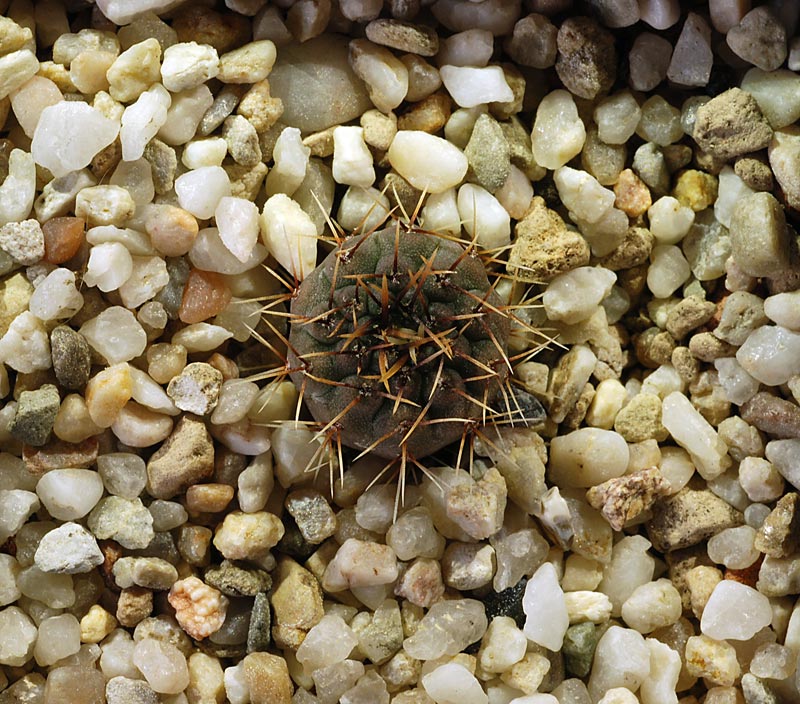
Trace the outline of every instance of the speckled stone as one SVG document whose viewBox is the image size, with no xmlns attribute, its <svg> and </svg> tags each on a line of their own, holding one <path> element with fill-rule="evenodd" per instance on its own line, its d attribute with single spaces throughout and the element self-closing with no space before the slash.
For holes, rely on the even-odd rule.
<svg viewBox="0 0 800 704">
<path fill-rule="evenodd" d="M 255 652 L 266 651 L 271 643 L 271 616 L 268 595 L 264 592 L 256 594 L 251 611 L 247 639 L 247 653 Z"/>
<path fill-rule="evenodd" d="M 60 398 L 57 388 L 51 384 L 45 384 L 40 388 L 33 391 L 23 391 L 20 395 L 15 415 L 9 426 L 9 430 L 13 437 L 27 445 L 38 446 L 45 445 L 49 439 L 60 404 Z"/>
<path fill-rule="evenodd" d="M 211 476 L 214 471 L 214 447 L 204 423 L 190 416 L 183 416 L 170 436 L 153 455 L 147 465 L 149 493 L 156 498 L 169 499 L 189 486 Z"/>
<path fill-rule="evenodd" d="M 507 180 L 511 167 L 509 147 L 502 130 L 496 120 L 488 114 L 483 114 L 477 119 L 469 141 L 464 151 L 469 163 L 469 167 L 476 180 L 480 185 L 491 193 L 497 191 Z"/>
<path fill-rule="evenodd" d="M 60 385 L 66 389 L 73 390 L 83 389 L 89 379 L 91 367 L 91 354 L 89 346 L 85 338 L 80 333 L 65 325 L 54 327 L 50 334 L 50 341 L 54 372 Z"/>
<path fill-rule="evenodd" d="M 599 638 L 595 624 L 588 622 L 572 625 L 567 629 L 562 649 L 566 671 L 577 677 L 584 677 L 588 675 L 591 669 L 595 649 Z"/>
<path fill-rule="evenodd" d="M 204 574 L 204 580 L 208 585 L 217 589 L 225 595 L 232 597 L 252 597 L 269 590 L 272 585 L 272 580 L 269 574 L 263 570 L 242 568 L 228 560 L 224 560 L 218 567 L 209 567 Z"/>
<path fill-rule="evenodd" d="M 646 523 L 648 535 L 655 549 L 666 552 L 695 545 L 727 528 L 739 526 L 744 523 L 743 515 L 709 490 L 696 490 L 686 487 L 676 494 L 656 504 L 653 508 L 652 518 Z"/>
<path fill-rule="evenodd" d="M 754 547 L 761 552 L 771 557 L 778 558 L 788 557 L 797 551 L 800 546 L 800 512 L 797 507 L 800 503 L 800 494 L 791 492 L 782 497 L 758 529 L 754 542 Z"/>
</svg>

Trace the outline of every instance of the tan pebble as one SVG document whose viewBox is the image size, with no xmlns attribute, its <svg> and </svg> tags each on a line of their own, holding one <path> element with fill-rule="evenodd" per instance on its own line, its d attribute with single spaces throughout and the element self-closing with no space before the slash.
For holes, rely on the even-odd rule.
<svg viewBox="0 0 800 704">
<path fill-rule="evenodd" d="M 320 621 L 324 614 L 322 591 L 318 580 L 312 573 L 288 557 L 282 557 L 273 576 L 275 583 L 271 599 L 274 614 L 273 637 L 278 646 L 295 650 L 299 647 L 308 631 Z"/>
<path fill-rule="evenodd" d="M 99 605 L 95 604 L 89 610 L 86 614 L 80 621 L 80 638 L 82 643 L 99 643 L 117 627 L 117 621 L 114 616 Z"/>
<path fill-rule="evenodd" d="M 203 422 L 190 416 L 183 416 L 180 420 L 170 436 L 152 456 L 147 464 L 148 482 L 148 489 L 151 495 L 157 498 L 168 499 L 190 486 L 211 476 L 214 470 L 214 449 L 211 439 Z"/>
<path fill-rule="evenodd" d="M 74 58 L 70 65 L 70 77 L 77 90 L 84 94 L 91 95 L 108 89 L 109 85 L 106 73 L 116 59 L 115 55 L 109 52 L 101 51 L 83 51 Z"/>
<path fill-rule="evenodd" d="M 187 699 L 191 702 L 214 704 L 225 700 L 224 674 L 219 659 L 201 652 L 195 652 L 188 659 L 188 663 L 190 682 L 186 692 Z"/>
<path fill-rule="evenodd" d="M 451 110 L 451 100 L 445 93 L 435 93 L 411 106 L 411 108 L 397 118 L 397 130 L 419 130 L 433 134 L 443 128 L 450 116 Z"/>
<path fill-rule="evenodd" d="M 244 667 L 245 678 L 249 689 L 251 704 L 290 704 L 294 688 L 289 673 L 287 664 L 283 657 L 264 652 L 256 652 L 246 656 L 242 662 Z"/>
<path fill-rule="evenodd" d="M 164 204 L 158 206 L 150 211 L 145 221 L 145 229 L 154 247 L 164 256 L 175 257 L 184 255 L 190 250 L 197 236 L 199 229 L 197 221 L 188 211 L 176 206 Z"/>
<path fill-rule="evenodd" d="M 624 169 L 620 173 L 616 183 L 613 188 L 616 197 L 615 207 L 623 212 L 631 218 L 637 218 L 644 214 L 652 204 L 651 194 L 645 183 L 630 169 Z"/>
<path fill-rule="evenodd" d="M 230 12 L 223 15 L 208 7 L 187 2 L 176 14 L 172 22 L 172 28 L 177 34 L 178 41 L 183 42 L 195 41 L 199 43 L 212 45 L 218 52 L 224 52 L 246 41 L 251 31 L 250 23 L 246 17 Z"/>
<path fill-rule="evenodd" d="M 88 381 L 86 388 L 85 395 L 88 412 L 93 422 L 101 428 L 111 427 L 120 411 L 130 399 L 132 395 L 132 381 L 127 363 L 121 363 L 109 367 L 100 372 Z"/>
<path fill-rule="evenodd" d="M 277 516 L 264 511 L 248 514 L 238 511 L 227 514 L 221 525 L 217 527 L 213 542 L 214 546 L 227 558 L 232 560 L 243 559 L 257 559 L 265 554 L 280 541 L 284 534 L 284 527 L 281 521 Z"/>
<path fill-rule="evenodd" d="M 254 84 L 242 98 L 236 110 L 237 114 L 244 116 L 253 126 L 257 132 L 264 132 L 277 122 L 283 112 L 283 100 L 271 96 L 269 81 L 265 79 Z"/>
<path fill-rule="evenodd" d="M 70 394 L 64 398 L 57 413 L 53 428 L 54 434 L 61 440 L 72 443 L 78 443 L 102 432 L 103 428 L 94 423 L 89 413 L 85 399 L 77 394 Z"/>
<path fill-rule="evenodd" d="M 600 511 L 614 530 L 620 531 L 626 523 L 651 507 L 656 500 L 669 492 L 670 485 L 658 469 L 653 467 L 634 472 L 618 478 L 611 479 L 587 490 L 587 499 L 590 505 Z"/>
<path fill-rule="evenodd" d="M 691 208 L 694 212 L 699 212 L 713 205 L 717 198 L 718 192 L 718 177 L 698 170 L 690 169 L 682 172 L 678 177 L 673 190 L 673 195 L 682 205 Z"/>
<path fill-rule="evenodd" d="M 77 443 L 69 443 L 58 440 L 52 440 L 42 447 L 24 446 L 23 451 L 23 458 L 27 471 L 34 476 L 40 476 L 48 471 L 67 467 L 72 468 L 88 468 L 95 463 L 98 455 L 99 442 L 97 438 L 91 437 Z"/>
<path fill-rule="evenodd" d="M 213 534 L 211 530 L 202 526 L 188 525 L 184 525 L 179 528 L 177 546 L 182 558 L 189 564 L 195 566 L 205 566 L 209 564 L 210 556 L 210 547 Z"/>
<path fill-rule="evenodd" d="M 188 488 L 186 494 L 186 508 L 191 513 L 213 513 L 223 511 L 228 505 L 233 498 L 234 492 L 233 487 L 226 484 L 197 484 Z"/>
<path fill-rule="evenodd" d="M 187 349 L 181 345 L 166 343 L 158 343 L 151 346 L 147 351 L 146 355 L 148 363 L 148 373 L 157 383 L 162 384 L 168 383 L 172 378 L 180 373 L 186 365 L 187 355 Z"/>
<path fill-rule="evenodd" d="M 215 351 L 207 361 L 208 364 L 218 370 L 223 376 L 223 381 L 226 381 L 239 378 L 239 369 L 237 364 L 229 358 Z"/>
<path fill-rule="evenodd" d="M 135 586 L 122 590 L 119 597 L 117 605 L 116 617 L 120 624 L 125 627 L 130 628 L 134 627 L 153 612 L 153 591 L 144 588 Z"/>
</svg>

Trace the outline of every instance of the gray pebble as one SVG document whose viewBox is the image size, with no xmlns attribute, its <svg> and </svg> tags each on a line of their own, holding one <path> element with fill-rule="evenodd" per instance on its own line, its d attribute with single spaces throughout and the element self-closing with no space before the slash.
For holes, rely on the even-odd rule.
<svg viewBox="0 0 800 704">
<path fill-rule="evenodd" d="M 54 328 L 50 335 L 50 341 L 54 372 L 58 381 L 65 389 L 76 390 L 83 388 L 89 379 L 91 368 L 91 354 L 89 346 L 85 338 L 78 332 L 67 326 L 62 325 Z"/>
<path fill-rule="evenodd" d="M 57 388 L 51 384 L 45 384 L 40 388 L 33 391 L 23 391 L 20 395 L 15 415 L 9 427 L 11 435 L 18 440 L 28 445 L 35 446 L 45 445 L 49 439 L 60 404 L 60 398 Z"/>
</svg>

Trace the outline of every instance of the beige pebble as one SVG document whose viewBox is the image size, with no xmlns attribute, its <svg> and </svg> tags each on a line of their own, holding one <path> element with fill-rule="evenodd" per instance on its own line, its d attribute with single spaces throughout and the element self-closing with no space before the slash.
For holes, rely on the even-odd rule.
<svg viewBox="0 0 800 704">
<path fill-rule="evenodd" d="M 111 428 L 113 432 L 121 442 L 132 447 L 149 447 L 165 440 L 169 435 L 173 426 L 173 421 L 169 416 L 155 412 L 133 401 L 129 401 L 119 412 Z"/>
<path fill-rule="evenodd" d="M 82 643 L 99 643 L 117 627 L 117 621 L 114 616 L 98 604 L 94 604 L 80 621 L 80 638 Z"/>
<path fill-rule="evenodd" d="M 116 419 L 120 411 L 130 399 L 132 394 L 132 381 L 128 364 L 123 362 L 109 367 L 100 372 L 90 379 L 86 387 L 85 394 L 87 409 L 92 421 L 101 428 L 110 427 Z"/>
<path fill-rule="evenodd" d="M 61 440 L 72 443 L 77 443 L 102 432 L 103 429 L 92 420 L 85 399 L 78 394 L 70 394 L 64 398 L 57 413 L 53 428 L 54 434 Z"/>
<path fill-rule="evenodd" d="M 189 252 L 197 236 L 199 229 L 197 221 L 194 216 L 185 210 L 176 206 L 165 204 L 150 207 L 145 222 L 145 229 L 154 247 L 164 256 L 173 257 L 181 256 Z"/>
</svg>

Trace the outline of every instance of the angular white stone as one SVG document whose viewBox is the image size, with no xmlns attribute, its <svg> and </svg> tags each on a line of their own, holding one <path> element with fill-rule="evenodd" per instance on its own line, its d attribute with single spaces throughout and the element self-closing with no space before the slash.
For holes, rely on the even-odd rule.
<svg viewBox="0 0 800 704">
<path fill-rule="evenodd" d="M 584 266 L 556 276 L 550 283 L 544 293 L 542 300 L 547 317 L 551 320 L 556 320 L 571 324 L 587 319 L 594 313 L 601 302 L 610 292 L 617 278 L 615 273 L 602 267 Z"/>
<path fill-rule="evenodd" d="M 707 420 L 699 413 L 683 393 L 673 392 L 664 399 L 662 405 L 662 422 L 677 444 L 687 450 L 701 475 L 705 480 L 710 480 L 722 474 L 732 463 L 727 454 L 727 446 Z"/>
<path fill-rule="evenodd" d="M 38 370 L 51 368 L 52 364 L 48 334 L 42 322 L 30 311 L 24 311 L 13 320 L 4 336 L 0 340 L 0 362 L 17 371 L 24 373 L 28 373 Z"/>
<path fill-rule="evenodd" d="M 67 268 L 57 268 L 48 274 L 42 282 L 37 286 L 32 295 L 29 304 L 29 310 L 41 320 L 47 321 L 70 317 L 76 313 L 82 308 L 84 300 L 82 295 L 75 286 L 75 273 Z"/>
<path fill-rule="evenodd" d="M 317 245 L 316 226 L 300 205 L 284 194 L 276 194 L 265 202 L 261 215 L 260 224 L 262 241 L 268 250 L 283 267 L 299 280 L 303 280 L 316 267 Z"/>
<path fill-rule="evenodd" d="M 583 147 L 586 137 L 585 127 L 578 113 L 577 107 L 571 94 L 567 90 L 558 89 L 547 94 L 538 105 L 532 133 L 532 145 L 534 158 L 537 164 L 548 169 L 559 169 L 579 153 Z"/>
<path fill-rule="evenodd" d="M 414 187 L 429 193 L 437 194 L 460 184 L 466 174 L 468 166 L 467 158 L 461 150 L 446 140 L 419 130 L 402 130 L 397 132 L 387 153 L 387 157 L 392 167 Z"/>
<path fill-rule="evenodd" d="M 258 239 L 259 231 L 259 215 L 257 206 L 253 203 L 242 198 L 226 196 L 220 199 L 215 212 L 215 218 L 220 238 L 228 250 L 241 262 L 247 262 L 250 258 Z"/>
<path fill-rule="evenodd" d="M 33 157 L 29 154 L 19 149 L 13 149 L 10 155 L 8 167 L 8 175 L 0 187 L 0 226 L 13 222 L 20 222 L 27 218 L 33 204 L 36 190 L 36 169 Z"/>
<path fill-rule="evenodd" d="M 592 670 L 589 681 L 588 688 L 593 701 L 598 701 L 604 692 L 616 687 L 625 687 L 635 692 L 650 673 L 650 651 L 642 635 L 635 631 L 614 625 L 604 633 L 597 645 Z"/>
<path fill-rule="evenodd" d="M 107 242 L 93 246 L 90 250 L 86 271 L 83 278 L 83 283 L 88 286 L 96 286 L 102 291 L 106 292 L 118 289 L 131 275 L 133 267 L 133 260 L 127 248 L 119 242 Z"/>
<path fill-rule="evenodd" d="M 641 111 L 636 100 L 629 91 L 625 90 L 603 99 L 594 110 L 594 119 L 598 126 L 598 135 L 601 141 L 607 144 L 625 144 L 635 132 L 641 115 Z"/>
<path fill-rule="evenodd" d="M 754 330 L 737 351 L 736 358 L 740 365 L 755 379 L 770 386 L 776 386 L 786 383 L 794 376 L 800 374 L 800 333 L 789 330 L 778 325 L 764 325 Z"/>
<path fill-rule="evenodd" d="M 560 198 L 569 211 L 571 215 L 589 223 L 597 223 L 613 206 L 616 198 L 614 192 L 602 186 L 590 173 L 563 166 L 554 171 L 554 179 Z"/>
<path fill-rule="evenodd" d="M 35 162 L 48 169 L 57 178 L 88 165 L 97 153 L 113 142 L 117 137 L 120 127 L 119 123 L 104 116 L 96 109 L 80 101 L 64 101 L 46 108 L 42 112 L 31 143 L 31 153 Z"/>
<path fill-rule="evenodd" d="M 467 108 L 491 102 L 498 102 L 502 103 L 514 101 L 514 94 L 507 82 L 502 68 L 498 66 L 490 66 L 481 68 L 462 66 L 445 65 L 440 67 L 439 72 L 445 87 L 455 101 L 459 106 Z"/>
<path fill-rule="evenodd" d="M 333 176 L 335 181 L 342 184 L 365 187 L 371 187 L 375 180 L 375 173 L 372 155 L 364 141 L 363 128 L 355 126 L 340 126 L 335 128 L 333 134 L 334 144 L 333 167 Z"/>
<path fill-rule="evenodd" d="M 158 138 L 170 145 L 181 145 L 192 139 L 203 116 L 212 104 L 214 99 L 209 88 L 204 83 L 172 95 L 172 101 L 168 111 L 166 119 L 158 132 Z"/>
<path fill-rule="evenodd" d="M 172 102 L 170 94 L 161 84 L 156 84 L 140 95 L 134 103 L 126 107 L 121 119 L 120 138 L 124 160 L 131 161 L 138 159 L 142 156 L 145 147 L 166 121 L 169 108 Z"/>
<path fill-rule="evenodd" d="M 757 632 L 772 623 L 772 612 L 769 599 L 758 591 L 744 584 L 731 580 L 722 580 L 717 584 L 704 608 L 700 624 L 701 632 L 706 636 L 719 640 L 729 639 L 743 641 L 751 639 Z"/>
<path fill-rule="evenodd" d="M 36 492 L 44 505 L 53 517 L 63 521 L 72 521 L 83 517 L 95 506 L 100 499 L 104 490 L 102 480 L 97 472 L 86 469 L 56 469 L 48 472 L 42 476 L 37 485 Z"/>
<path fill-rule="evenodd" d="M 461 186 L 458 191 L 457 202 L 458 211 L 462 224 L 468 235 L 478 243 L 481 248 L 488 250 L 500 250 L 510 244 L 510 218 L 508 213 L 494 196 L 482 187 L 474 184 L 466 183 Z"/>
<path fill-rule="evenodd" d="M 214 214 L 217 206 L 223 197 L 231 195 L 231 184 L 227 173 L 221 166 L 207 166 L 190 171 L 178 177 L 175 181 L 175 190 L 180 206 L 196 217 L 203 220 L 211 218 Z"/>
<path fill-rule="evenodd" d="M 447 663 L 440 666 L 423 676 L 421 680 L 423 689 L 436 704 L 488 704 L 489 700 L 480 683 L 471 672 L 462 665 L 455 663 Z"/>
<path fill-rule="evenodd" d="M 209 45 L 192 42 L 184 42 L 168 47 L 164 52 L 161 70 L 162 81 L 165 88 L 172 92 L 178 92 L 192 88 L 216 76 L 219 71 L 219 59 L 216 49 Z"/>
<path fill-rule="evenodd" d="M 112 365 L 134 359 L 144 352 L 147 342 L 146 333 L 131 311 L 120 306 L 111 306 L 81 326 L 80 332 L 86 339 L 88 343 Z"/>
<path fill-rule="evenodd" d="M 527 616 L 523 631 L 528 640 L 554 651 L 560 651 L 564 636 L 569 626 L 569 617 L 563 591 L 559 584 L 558 576 L 551 562 L 544 562 L 527 582 L 522 601 L 523 610 Z"/>
<path fill-rule="evenodd" d="M 648 210 L 648 215 L 651 232 L 659 244 L 676 244 L 686 235 L 694 222 L 695 214 L 691 208 L 681 205 L 677 199 L 671 196 L 661 196 Z"/>
<path fill-rule="evenodd" d="M 303 144 L 300 130 L 293 127 L 288 127 L 282 130 L 275 144 L 273 152 L 274 165 L 268 175 L 266 181 L 266 190 L 268 197 L 277 193 L 283 193 L 290 196 L 294 193 L 304 180 L 310 157 L 310 148 Z M 334 143 L 336 139 L 336 132 L 343 129 L 352 130 L 361 128 L 348 128 L 338 127 L 334 132 Z M 334 147 L 334 179 L 336 172 L 336 147 Z"/>
</svg>

